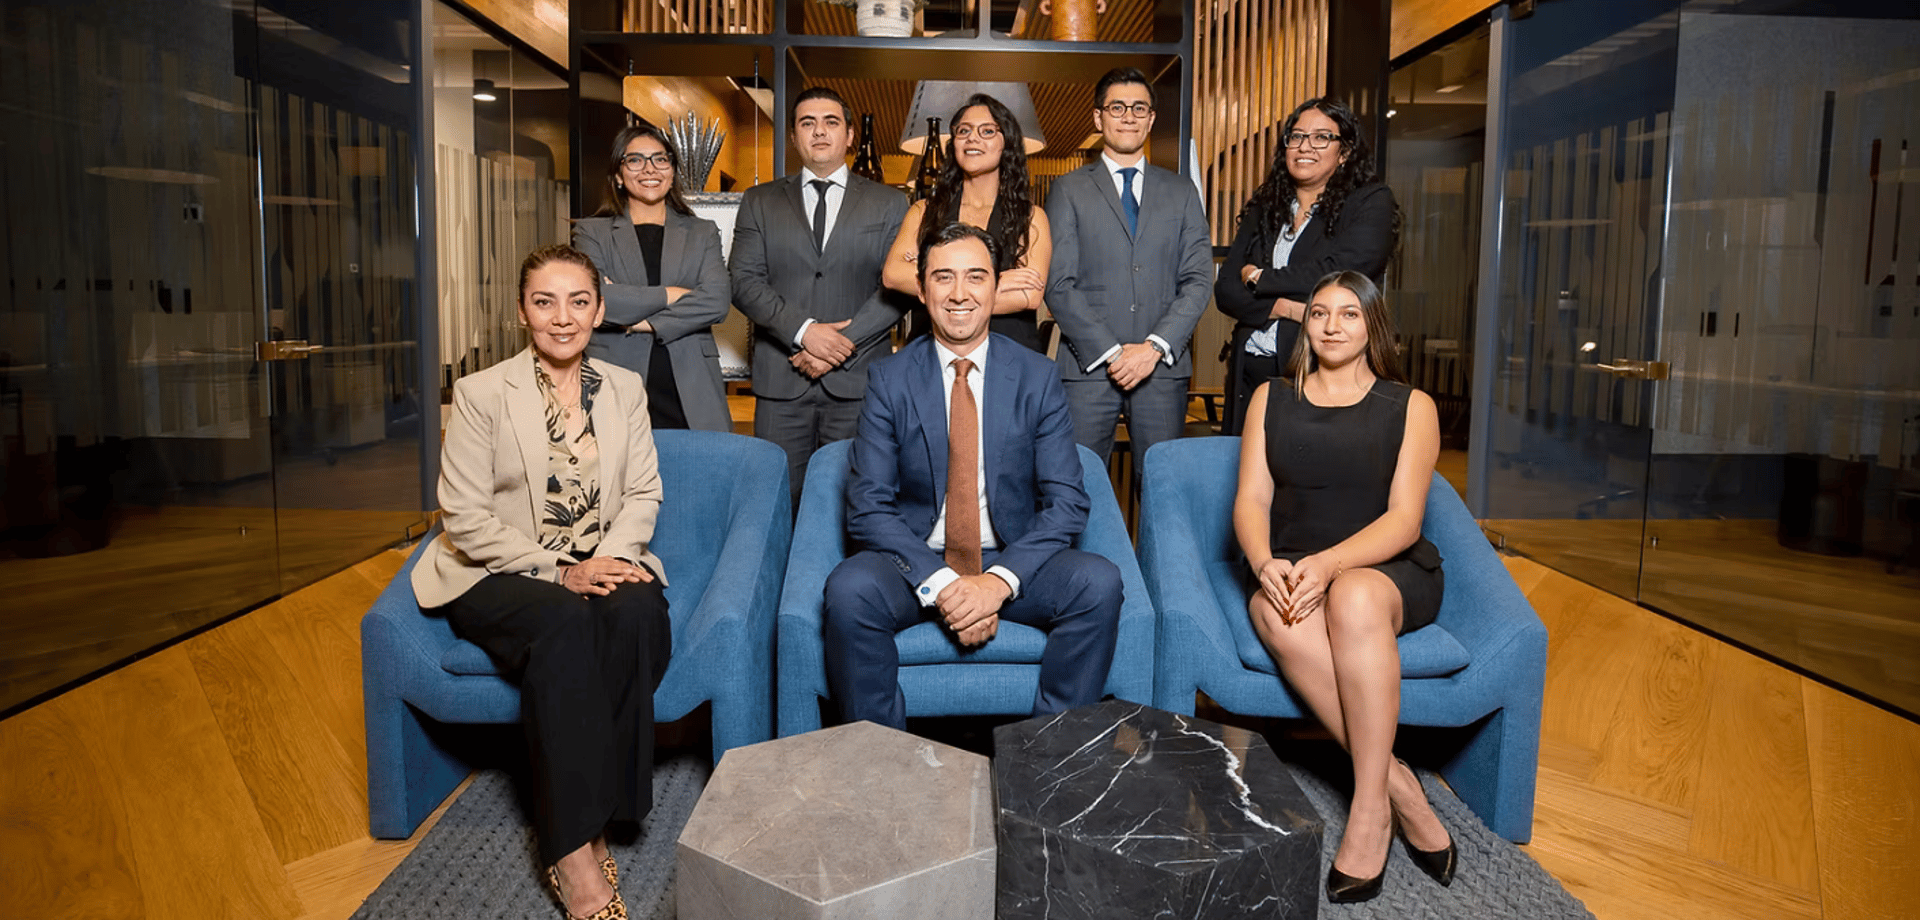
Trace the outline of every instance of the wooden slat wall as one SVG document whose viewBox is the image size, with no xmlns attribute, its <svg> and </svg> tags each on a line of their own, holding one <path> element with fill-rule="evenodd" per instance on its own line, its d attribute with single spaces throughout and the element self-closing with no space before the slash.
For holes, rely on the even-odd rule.
<svg viewBox="0 0 1920 920">
<path fill-rule="evenodd" d="M 1279 122 L 1294 105 L 1324 91 L 1328 0 L 1198 0 L 1195 48 L 1194 129 L 1215 241 L 1223 246 L 1231 238 L 1238 212 L 1265 175 L 1276 147 Z"/>
<path fill-rule="evenodd" d="M 624 12 L 625 31 L 639 33 L 696 33 L 767 34 L 773 32 L 773 0 L 627 0 Z M 814 7 L 838 11 L 851 23 L 851 10 L 820 3 L 809 3 L 807 17 L 812 20 Z M 847 32 L 825 34 L 853 34 L 850 27 Z"/>
</svg>

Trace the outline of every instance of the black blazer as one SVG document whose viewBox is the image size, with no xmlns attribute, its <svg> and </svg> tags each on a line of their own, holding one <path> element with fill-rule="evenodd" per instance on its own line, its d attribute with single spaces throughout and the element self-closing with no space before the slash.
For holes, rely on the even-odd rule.
<svg viewBox="0 0 1920 920">
<path fill-rule="evenodd" d="M 1332 237 L 1325 222 L 1316 218 L 1304 227 L 1285 266 L 1269 266 L 1274 241 L 1260 230 L 1265 214 L 1256 210 L 1243 215 L 1228 254 L 1218 272 L 1214 290 L 1216 307 L 1237 322 L 1228 346 L 1227 401 L 1227 433 L 1237 433 L 1250 391 L 1240 392 L 1238 386 L 1247 338 L 1267 324 L 1276 299 L 1305 301 L 1316 281 L 1336 270 L 1356 270 L 1381 283 L 1396 242 L 1394 227 L 1396 203 L 1391 190 L 1384 183 L 1371 183 L 1354 190 L 1344 202 Z M 1283 365 L 1298 331 L 1298 323 L 1283 319 L 1278 337 Z M 1241 280 L 1241 270 L 1249 264 L 1264 268 L 1256 289 L 1250 290 Z"/>
</svg>

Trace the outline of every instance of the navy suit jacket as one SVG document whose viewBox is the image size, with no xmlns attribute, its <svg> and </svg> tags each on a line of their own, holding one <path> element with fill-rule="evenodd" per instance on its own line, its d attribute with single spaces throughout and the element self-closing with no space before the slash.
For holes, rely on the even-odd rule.
<svg viewBox="0 0 1920 920">
<path fill-rule="evenodd" d="M 988 554 L 988 564 L 1007 567 L 1025 586 L 1058 550 L 1068 548 L 1085 527 L 1090 503 L 1082 487 L 1082 470 L 1060 373 L 1053 361 L 995 333 L 989 339 L 982 389 L 982 461 L 986 473 L 988 513 L 1001 548 Z M 863 547 L 891 556 L 910 585 L 917 586 L 946 565 L 941 554 L 926 546 L 946 493 L 948 421 L 942 375 L 931 336 L 923 336 L 872 366 L 851 459 L 846 489 L 848 533 Z"/>
</svg>

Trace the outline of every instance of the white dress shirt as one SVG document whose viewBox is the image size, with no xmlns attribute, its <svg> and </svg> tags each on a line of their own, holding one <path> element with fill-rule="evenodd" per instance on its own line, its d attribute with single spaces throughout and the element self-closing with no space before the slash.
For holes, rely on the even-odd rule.
<svg viewBox="0 0 1920 920">
<path fill-rule="evenodd" d="M 1317 210 L 1317 203 L 1305 222 L 1301 224 L 1299 232 L 1292 232 L 1290 221 L 1282 230 L 1272 249 L 1270 265 L 1277 269 L 1287 265 L 1299 235 L 1311 221 Z M 1255 356 L 1274 356 L 1277 349 L 1277 331 L 1281 319 L 1275 318 L 1266 326 L 1249 337 L 1244 346 L 1244 351 Z M 1290 213 L 1297 214 L 1298 203 L 1296 198 Z"/>
<path fill-rule="evenodd" d="M 1106 151 L 1100 155 L 1100 161 L 1109 172 L 1117 195 L 1124 199 L 1128 189 L 1128 180 L 1120 175 L 1120 169 L 1132 167 L 1135 171 L 1131 178 L 1131 187 L 1136 203 L 1141 206 L 1139 213 L 1144 215 L 1144 200 L 1142 196 L 1147 159 L 1143 156 L 1129 167 L 1116 163 Z M 1170 344 L 1156 334 L 1149 333 L 1147 339 L 1159 345 L 1162 351 L 1161 363 L 1171 367 L 1174 363 L 1174 353 Z M 1115 345 L 1100 356 L 1085 369 L 1088 373 L 1104 365 L 1120 352 L 1121 346 Z"/>
<path fill-rule="evenodd" d="M 832 183 L 825 191 L 827 204 L 824 234 L 822 238 L 822 250 L 831 239 L 837 223 L 837 215 L 843 204 L 850 175 L 850 167 L 843 165 L 826 177 L 817 176 L 810 171 L 803 171 L 800 176 L 804 212 L 810 229 L 812 216 L 819 200 L 820 192 L 812 185 L 813 181 L 823 178 Z M 808 318 L 801 325 L 793 340 L 796 349 L 804 348 L 804 335 L 816 319 Z"/>
<path fill-rule="evenodd" d="M 976 422 L 976 455 L 979 459 L 976 472 L 982 551 L 997 549 L 999 544 L 992 528 L 987 499 L 987 459 L 984 452 L 984 426 Z M 941 591 L 961 576 L 950 567 L 942 567 L 917 586 L 916 594 L 922 606 L 933 607 Z M 983 341 L 976 349 L 965 357 L 974 363 L 966 383 L 973 394 L 976 412 L 983 411 L 984 372 L 989 342 Z M 942 392 L 949 420 L 952 412 L 952 392 L 957 372 L 953 362 L 960 357 L 935 339 L 934 348 L 942 370 Z M 926 544 L 930 549 L 945 553 L 946 502 L 943 494 L 939 503 L 940 510 Z M 1009 585 L 1013 597 L 1019 596 L 1020 582 L 1014 572 L 996 564 L 985 571 L 999 577 Z"/>
</svg>

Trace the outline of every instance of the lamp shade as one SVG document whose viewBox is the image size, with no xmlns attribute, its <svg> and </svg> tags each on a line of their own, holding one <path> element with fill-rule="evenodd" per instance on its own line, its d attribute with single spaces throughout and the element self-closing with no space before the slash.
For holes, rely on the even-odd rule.
<svg viewBox="0 0 1920 920">
<path fill-rule="evenodd" d="M 983 82 L 922 80 L 916 84 L 912 104 L 904 125 L 900 143 L 901 150 L 917 156 L 925 152 L 927 118 L 940 119 L 943 142 L 950 131 L 949 121 L 972 94 L 981 93 L 992 96 L 1010 110 L 1024 137 L 1024 151 L 1031 156 L 1046 147 L 1046 140 L 1040 128 L 1035 105 L 1025 83 L 1015 82 Z"/>
</svg>

